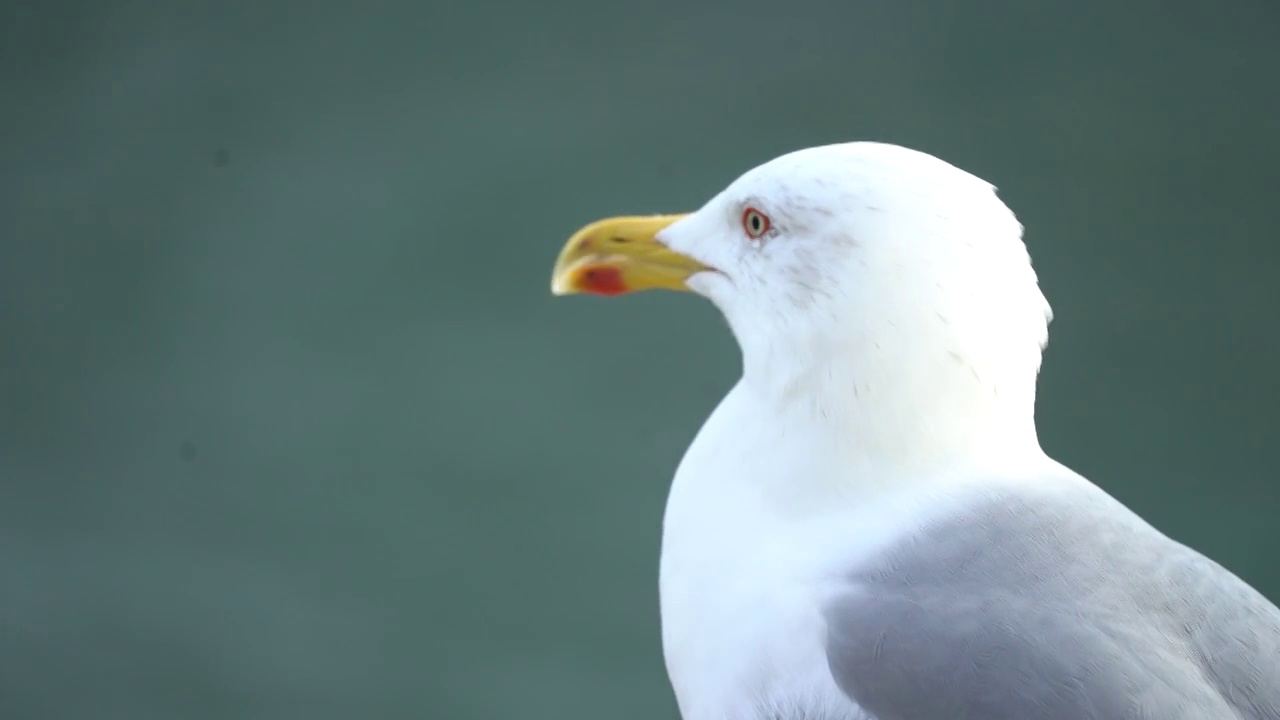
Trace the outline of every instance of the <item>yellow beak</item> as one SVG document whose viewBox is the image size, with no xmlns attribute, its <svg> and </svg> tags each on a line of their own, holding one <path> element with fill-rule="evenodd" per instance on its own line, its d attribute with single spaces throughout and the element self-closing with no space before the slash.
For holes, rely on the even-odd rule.
<svg viewBox="0 0 1280 720">
<path fill-rule="evenodd" d="M 686 278 L 711 268 L 685 255 L 672 251 L 654 239 L 658 233 L 686 215 L 645 216 L 630 216 L 608 218 L 591 223 L 574 233 L 562 249 L 553 269 L 551 288 L 554 295 L 589 293 L 609 296 L 652 289 L 688 291 Z"/>
</svg>

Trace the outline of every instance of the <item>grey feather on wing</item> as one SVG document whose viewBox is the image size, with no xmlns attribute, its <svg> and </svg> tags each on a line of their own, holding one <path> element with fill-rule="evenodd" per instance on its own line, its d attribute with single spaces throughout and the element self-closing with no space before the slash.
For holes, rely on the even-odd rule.
<svg viewBox="0 0 1280 720">
<path fill-rule="evenodd" d="M 849 574 L 848 587 L 826 607 L 828 662 L 836 682 L 849 697 L 880 720 L 1058 720 L 1121 720 L 1126 718 L 1280 720 L 1280 610 L 1230 572 L 1192 550 L 1164 536 L 1104 493 L 1082 488 L 1067 493 L 1023 491 L 995 496 L 936 521 Z"/>
</svg>

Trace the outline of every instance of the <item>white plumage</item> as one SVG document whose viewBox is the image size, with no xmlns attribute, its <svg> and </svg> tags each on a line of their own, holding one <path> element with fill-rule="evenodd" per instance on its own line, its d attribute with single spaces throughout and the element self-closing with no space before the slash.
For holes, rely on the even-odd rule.
<svg viewBox="0 0 1280 720">
<path fill-rule="evenodd" d="M 932 156 L 891 145 L 852 142 L 791 153 L 749 171 L 698 210 L 657 232 L 656 243 L 711 269 L 688 276 L 687 285 L 722 310 L 742 350 L 743 375 L 698 432 L 675 474 L 664 519 L 660 580 L 663 645 L 669 673 L 684 720 L 1018 720 L 1280 718 L 1280 610 L 1230 572 L 1155 530 L 1106 494 L 1041 451 L 1034 424 L 1035 386 L 1051 314 L 1021 239 L 1022 227 L 989 184 Z M 759 238 L 742 220 L 754 212 L 768 218 L 770 229 Z"/>
</svg>

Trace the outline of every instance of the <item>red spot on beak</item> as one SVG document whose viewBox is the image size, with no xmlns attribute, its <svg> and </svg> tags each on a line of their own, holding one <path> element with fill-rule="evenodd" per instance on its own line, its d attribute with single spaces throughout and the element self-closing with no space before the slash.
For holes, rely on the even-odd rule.
<svg viewBox="0 0 1280 720">
<path fill-rule="evenodd" d="M 617 268 L 605 266 L 588 267 L 583 270 L 580 279 L 580 285 L 584 291 L 600 295 L 609 296 L 619 295 L 627 291 L 620 272 Z"/>
</svg>

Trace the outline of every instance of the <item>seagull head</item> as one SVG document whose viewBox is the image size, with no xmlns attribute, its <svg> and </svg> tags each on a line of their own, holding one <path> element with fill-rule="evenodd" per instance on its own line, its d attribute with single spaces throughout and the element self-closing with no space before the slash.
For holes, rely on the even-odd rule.
<svg viewBox="0 0 1280 720">
<path fill-rule="evenodd" d="M 613 217 L 590 223 L 572 235 L 555 264 L 551 288 L 555 294 L 589 293 L 615 295 L 650 289 L 691 291 L 710 299 L 725 316 L 742 350 L 744 383 L 780 403 L 799 400 L 830 411 L 833 403 L 848 409 L 875 407 L 883 420 L 935 428 L 982 420 L 979 416 L 1013 414 L 1010 424 L 1032 425 L 1034 389 L 1051 315 L 1022 239 L 1022 226 L 990 184 L 931 155 L 890 144 L 857 142 L 809 148 L 785 154 L 745 172 L 694 212 L 668 215 Z"/>
</svg>

